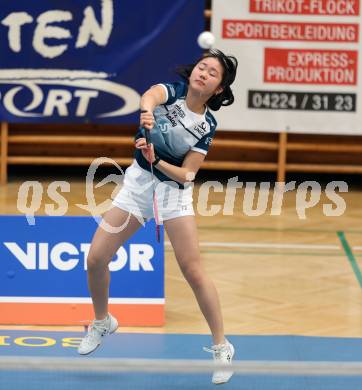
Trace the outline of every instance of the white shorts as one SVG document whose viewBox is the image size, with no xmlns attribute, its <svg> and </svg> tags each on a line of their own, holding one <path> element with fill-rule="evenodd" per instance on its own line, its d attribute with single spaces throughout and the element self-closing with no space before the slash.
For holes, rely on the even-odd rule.
<svg viewBox="0 0 362 390">
<path fill-rule="evenodd" d="M 129 212 L 137 217 L 148 219 L 154 218 L 153 203 L 153 189 L 151 173 L 140 167 L 135 159 L 132 164 L 126 169 L 123 186 L 116 196 L 112 203 L 115 206 Z M 193 192 L 193 186 L 189 185 L 184 189 L 180 189 L 177 183 L 171 181 L 167 182 L 162 182 L 156 177 L 154 177 L 156 188 L 156 195 L 159 218 L 160 222 L 183 216 L 194 215 L 192 192 Z"/>
</svg>

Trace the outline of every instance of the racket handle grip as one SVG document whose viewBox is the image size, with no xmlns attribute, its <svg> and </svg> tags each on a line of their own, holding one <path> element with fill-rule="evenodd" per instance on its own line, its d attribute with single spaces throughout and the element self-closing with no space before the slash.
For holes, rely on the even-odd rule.
<svg viewBox="0 0 362 390">
<path fill-rule="evenodd" d="M 143 127 L 144 132 L 146 140 L 147 145 L 151 144 L 151 141 L 150 130 L 147 129 Z M 141 113 L 146 113 L 150 111 L 143 109 L 142 110 L 141 108 Z"/>
<path fill-rule="evenodd" d="M 144 129 L 146 141 L 147 145 L 151 144 L 151 140 L 150 131 L 148 129 Z"/>
<path fill-rule="evenodd" d="M 160 242 L 160 225 L 156 224 L 156 239 L 159 244 Z"/>
</svg>

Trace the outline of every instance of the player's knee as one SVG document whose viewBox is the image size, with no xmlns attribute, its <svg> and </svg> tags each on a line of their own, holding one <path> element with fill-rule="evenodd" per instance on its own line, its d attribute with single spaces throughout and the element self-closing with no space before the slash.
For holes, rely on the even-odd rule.
<svg viewBox="0 0 362 390">
<path fill-rule="evenodd" d="M 96 252 L 98 251 L 93 251 L 91 250 L 88 255 L 87 258 L 87 268 L 88 272 L 95 272 L 100 271 L 104 269 L 108 266 L 108 264 L 111 259 L 110 258 L 108 262 L 108 256 L 102 255 Z"/>
<path fill-rule="evenodd" d="M 202 285 L 204 278 L 204 273 L 201 267 L 201 266 L 193 264 L 185 267 L 184 266 L 182 270 L 185 278 L 190 285 L 194 288 L 196 288 Z"/>
</svg>

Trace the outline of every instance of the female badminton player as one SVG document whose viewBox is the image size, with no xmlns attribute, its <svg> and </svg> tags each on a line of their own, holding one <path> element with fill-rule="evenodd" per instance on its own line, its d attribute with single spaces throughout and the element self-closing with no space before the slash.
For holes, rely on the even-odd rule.
<svg viewBox="0 0 362 390">
<path fill-rule="evenodd" d="M 95 314 L 95 318 L 81 342 L 78 352 L 83 355 L 89 354 L 99 346 L 104 336 L 114 332 L 118 326 L 118 322 L 108 311 L 109 272 L 108 265 L 119 247 L 134 234 L 144 220 L 154 216 L 153 198 L 154 188 L 146 185 L 153 179 L 156 184 L 156 199 L 158 206 L 158 219 L 163 223 L 174 250 L 177 261 L 184 276 L 194 293 L 200 308 L 211 330 L 214 345 L 209 349 L 217 363 L 230 364 L 234 353 L 234 348 L 224 335 L 223 320 L 217 291 L 206 273 L 200 258 L 196 225 L 192 201 L 192 187 L 191 183 L 205 158 L 215 133 L 216 122 L 210 110 L 216 111 L 233 103 L 234 97 L 230 86 L 235 79 L 238 62 L 235 57 L 226 55 L 219 50 L 211 49 L 193 64 L 179 67 L 177 72 L 183 81 L 155 85 L 144 93 L 140 102 L 140 129 L 136 136 L 135 147 L 135 158 L 131 166 L 126 170 L 123 187 L 113 201 L 113 207 L 106 212 L 93 238 L 87 261 L 88 282 Z M 215 371 L 212 379 L 213 383 L 225 383 L 230 379 L 232 371 Z M 108 227 L 124 227 L 116 233 L 109 231 Z M 158 196 L 168 194 L 167 202 Z M 151 145 L 146 137 L 147 130 L 151 138 Z"/>
</svg>

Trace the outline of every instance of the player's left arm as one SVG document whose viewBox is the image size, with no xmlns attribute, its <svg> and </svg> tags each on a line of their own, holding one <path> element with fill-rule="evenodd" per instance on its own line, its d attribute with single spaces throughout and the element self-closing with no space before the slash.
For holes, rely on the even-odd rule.
<svg viewBox="0 0 362 390">
<path fill-rule="evenodd" d="M 180 183 L 184 183 L 186 182 L 193 181 L 204 160 L 207 155 L 194 151 L 189 151 L 186 156 L 181 167 L 176 166 L 168 163 L 166 161 L 160 160 L 156 167 L 159 170 L 167 176 Z"/>
<path fill-rule="evenodd" d="M 184 159 L 183 163 L 181 167 L 176 166 L 165 161 L 161 160 L 154 166 L 165 175 L 179 183 L 184 183 L 189 181 L 193 181 L 205 158 L 206 154 L 199 152 L 194 151 L 190 150 L 186 155 Z M 147 145 L 145 138 L 140 138 L 136 140 L 136 148 L 142 150 L 144 156 L 147 160 L 151 159 L 153 163 L 156 159 L 154 152 L 153 145 Z"/>
</svg>

